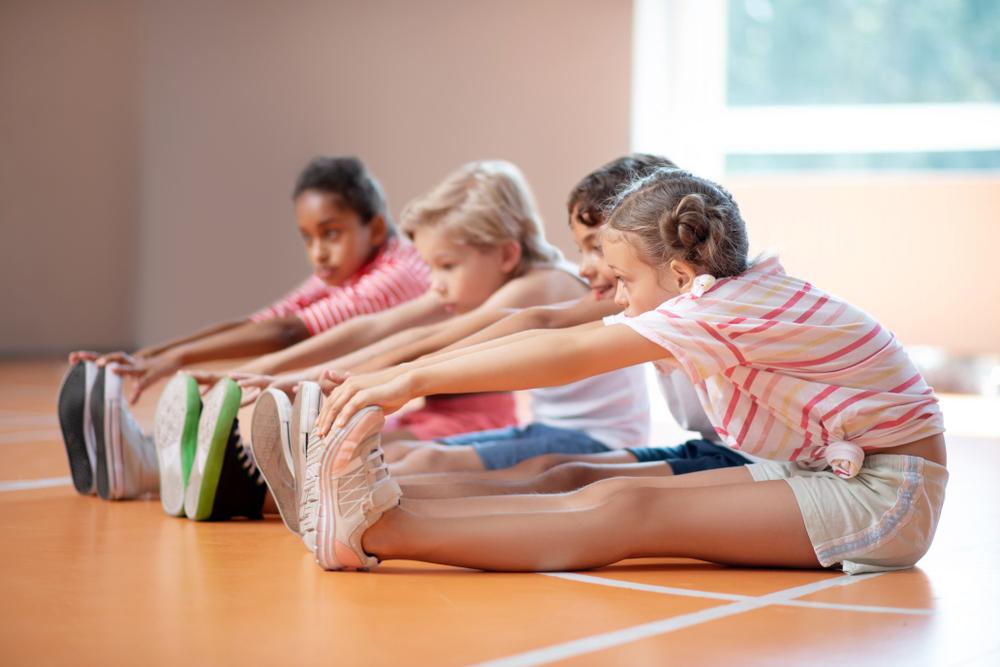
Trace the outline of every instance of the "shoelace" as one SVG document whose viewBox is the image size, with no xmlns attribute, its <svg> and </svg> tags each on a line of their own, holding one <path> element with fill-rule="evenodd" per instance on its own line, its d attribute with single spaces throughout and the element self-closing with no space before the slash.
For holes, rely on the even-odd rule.
<svg viewBox="0 0 1000 667">
<path fill-rule="evenodd" d="M 374 500 L 376 488 L 389 481 L 389 472 L 381 446 L 374 448 L 365 460 L 364 464 L 340 478 L 338 485 L 338 504 L 341 514 L 346 516 L 359 510 L 364 513 L 374 510 Z M 319 504 L 319 484 L 314 481 L 318 475 L 324 447 L 315 446 L 308 449 L 302 500 L 300 507 L 300 529 L 303 536 L 310 532 L 315 531 Z"/>
<path fill-rule="evenodd" d="M 299 512 L 300 534 L 305 538 L 307 534 L 315 532 L 316 528 L 319 497 L 319 485 L 316 481 L 322 457 L 322 453 L 325 449 L 322 441 L 313 430 L 306 439 L 306 459 L 302 470 L 301 493 Z"/>
<path fill-rule="evenodd" d="M 241 436 L 238 425 L 234 425 L 234 435 L 238 449 L 238 459 L 242 467 L 246 470 L 249 477 L 259 486 L 264 485 L 265 481 L 253 455 L 252 451 L 245 441 Z"/>
</svg>

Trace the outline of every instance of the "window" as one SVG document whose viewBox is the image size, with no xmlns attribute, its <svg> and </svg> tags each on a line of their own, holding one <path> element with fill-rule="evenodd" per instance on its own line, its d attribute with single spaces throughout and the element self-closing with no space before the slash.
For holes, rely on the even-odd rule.
<svg viewBox="0 0 1000 667">
<path fill-rule="evenodd" d="M 786 171 L 873 170 L 1000 170 L 1000 3 L 989 0 L 843 0 L 835 3 L 806 0 L 636 0 L 634 36 L 633 139 L 635 149 L 661 152 L 708 175 Z"/>
</svg>

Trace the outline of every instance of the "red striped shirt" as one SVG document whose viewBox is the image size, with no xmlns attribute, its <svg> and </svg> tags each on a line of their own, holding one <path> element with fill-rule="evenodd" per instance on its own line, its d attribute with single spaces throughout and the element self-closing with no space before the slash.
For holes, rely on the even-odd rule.
<svg viewBox="0 0 1000 667">
<path fill-rule="evenodd" d="M 257 322 L 280 317 L 299 316 L 312 336 L 354 317 L 386 310 L 423 294 L 429 286 L 429 270 L 417 251 L 411 244 L 390 238 L 373 258 L 341 286 L 329 286 L 313 274 L 300 285 L 275 302 L 251 315 L 250 320 Z"/>
</svg>

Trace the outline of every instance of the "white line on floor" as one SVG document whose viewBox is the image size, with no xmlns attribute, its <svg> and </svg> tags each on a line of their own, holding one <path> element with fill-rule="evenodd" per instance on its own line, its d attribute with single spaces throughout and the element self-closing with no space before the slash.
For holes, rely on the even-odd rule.
<svg viewBox="0 0 1000 667">
<path fill-rule="evenodd" d="M 754 596 L 702 591 L 698 590 L 652 585 L 575 573 L 542 573 L 547 576 L 585 583 L 656 593 L 691 597 L 737 601 L 756 598 Z M 889 613 L 909 615 L 929 615 L 931 610 L 917 608 L 891 607 L 868 605 L 858 605 L 812 601 L 791 600 L 775 604 L 790 606 L 874 613 Z"/>
<path fill-rule="evenodd" d="M 4 492 L 35 489 L 63 486 L 72 484 L 70 476 L 60 477 L 37 479 L 4 481 L 0 482 L 0 492 Z"/>
<path fill-rule="evenodd" d="M 829 588 L 856 583 L 880 575 L 876 574 L 835 577 L 753 598 L 618 630 L 567 642 L 491 661 L 480 663 L 475 667 L 527 667 L 562 660 L 655 636 L 669 633 L 677 630 L 787 601 L 805 595 Z"/>
</svg>

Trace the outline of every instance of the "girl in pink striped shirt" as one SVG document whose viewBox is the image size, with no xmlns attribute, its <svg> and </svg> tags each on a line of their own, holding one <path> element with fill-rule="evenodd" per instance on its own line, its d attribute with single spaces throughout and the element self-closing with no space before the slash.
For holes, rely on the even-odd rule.
<svg viewBox="0 0 1000 667">
<path fill-rule="evenodd" d="M 324 443 L 309 452 L 313 474 L 304 480 L 303 531 L 314 530 L 317 561 L 327 569 L 369 567 L 386 558 L 419 559 L 491 570 L 550 570 L 591 568 L 629 557 L 680 556 L 741 565 L 841 568 L 849 573 L 911 567 L 929 548 L 941 510 L 947 478 L 942 419 L 936 399 L 893 335 L 864 312 L 802 280 L 788 276 L 774 257 L 750 263 L 745 227 L 735 201 L 719 186 L 680 170 L 662 170 L 633 184 L 618 200 L 603 236 L 603 250 L 618 279 L 617 300 L 625 312 L 602 323 L 503 339 L 445 358 L 415 364 L 383 385 L 351 378 L 330 393 L 327 416 L 316 425 Z M 382 410 L 391 411 L 414 396 L 443 391 L 476 391 L 551 386 L 645 361 L 686 372 L 719 436 L 731 447 L 769 460 L 763 463 L 669 477 L 620 477 L 601 480 L 568 494 L 496 496 L 422 501 L 403 497 L 377 456 Z M 347 489 L 351 498 L 365 497 L 368 502 L 342 502 Z"/>
</svg>

